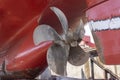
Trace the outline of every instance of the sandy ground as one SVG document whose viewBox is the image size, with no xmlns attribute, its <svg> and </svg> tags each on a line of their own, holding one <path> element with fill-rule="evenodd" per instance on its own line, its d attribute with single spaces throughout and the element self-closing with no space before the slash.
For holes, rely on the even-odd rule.
<svg viewBox="0 0 120 80">
<path fill-rule="evenodd" d="M 91 77 L 91 75 L 90 68 L 91 70 L 90 65 L 90 61 L 87 62 L 87 63 L 81 66 L 74 66 L 68 63 L 67 64 L 67 77 L 77 78 L 81 79 L 85 78 L 83 79 L 87 79 Z M 95 69 L 94 67 L 95 73 L 94 71 L 95 75 L 95 79 L 104 79 L 105 75 L 104 77 L 104 71 L 100 68 L 98 66 L 94 65 Z M 46 79 L 52 75 L 58 75 L 53 72 L 48 68 L 47 68 L 45 72 L 40 76 L 39 75 L 39 80 L 41 78 L 42 79 Z M 120 65 L 114 66 L 108 66 L 104 65 L 105 67 L 109 69 L 114 73 L 120 76 Z"/>
</svg>

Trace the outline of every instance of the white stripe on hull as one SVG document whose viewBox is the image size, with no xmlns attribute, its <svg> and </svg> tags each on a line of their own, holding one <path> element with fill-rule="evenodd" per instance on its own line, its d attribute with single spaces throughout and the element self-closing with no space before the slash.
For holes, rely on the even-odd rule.
<svg viewBox="0 0 120 80">
<path fill-rule="evenodd" d="M 109 30 L 120 29 L 120 17 L 118 17 L 114 18 L 105 20 L 97 21 L 93 22 L 95 21 L 91 21 L 89 22 L 91 26 L 90 26 L 92 30 L 92 31 L 96 31 Z"/>
</svg>

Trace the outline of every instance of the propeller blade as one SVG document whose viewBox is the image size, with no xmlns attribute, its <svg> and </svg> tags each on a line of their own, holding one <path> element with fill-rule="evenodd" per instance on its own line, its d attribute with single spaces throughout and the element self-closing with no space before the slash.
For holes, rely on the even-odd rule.
<svg viewBox="0 0 120 80">
<path fill-rule="evenodd" d="M 68 56 L 69 53 L 67 45 L 66 47 L 64 46 L 62 46 L 58 44 L 56 44 L 52 45 L 48 50 L 47 55 L 47 61 L 49 66 L 51 70 L 55 72 L 56 74 L 64 76 L 67 75 L 66 68 Z"/>
<path fill-rule="evenodd" d="M 54 7 L 50 7 L 51 10 L 56 14 L 59 19 L 63 29 L 65 34 L 67 33 L 68 29 L 68 21 L 64 13 L 58 8 Z"/>
<path fill-rule="evenodd" d="M 78 27 L 77 26 L 73 33 L 73 37 L 76 41 L 77 39 L 79 43 L 80 42 L 84 36 L 85 32 L 84 28 L 84 24 L 82 20 L 83 19 L 80 19 L 80 23 Z"/>
<path fill-rule="evenodd" d="M 56 41 L 54 40 L 61 40 L 59 35 L 53 28 L 48 25 L 42 24 L 44 25 L 40 25 L 36 27 L 33 33 L 33 40 L 35 44 L 36 45 L 37 45 L 44 41 L 52 40 Z"/>
<path fill-rule="evenodd" d="M 72 65 L 78 66 L 82 65 L 86 62 L 87 62 L 89 58 L 89 54 L 84 51 L 80 46 L 76 46 L 78 47 L 70 47 L 69 55 L 68 60 Z"/>
</svg>

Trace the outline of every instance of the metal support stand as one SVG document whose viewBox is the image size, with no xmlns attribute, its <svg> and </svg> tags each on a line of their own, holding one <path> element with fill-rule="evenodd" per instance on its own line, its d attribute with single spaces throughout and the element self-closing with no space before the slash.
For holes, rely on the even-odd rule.
<svg viewBox="0 0 120 80">
<path fill-rule="evenodd" d="M 93 59 L 90 59 L 91 63 L 91 78 L 94 80 L 94 64 L 92 60 Z"/>
<path fill-rule="evenodd" d="M 91 64 L 91 71 L 92 79 L 95 80 L 94 75 L 94 63 L 103 70 L 105 71 L 105 80 L 110 80 L 108 79 L 113 80 L 120 80 L 120 77 L 119 77 L 110 70 L 106 68 L 97 62 L 94 58 L 95 57 L 90 56 Z M 108 77 L 108 73 L 110 76 L 111 77 Z"/>
</svg>

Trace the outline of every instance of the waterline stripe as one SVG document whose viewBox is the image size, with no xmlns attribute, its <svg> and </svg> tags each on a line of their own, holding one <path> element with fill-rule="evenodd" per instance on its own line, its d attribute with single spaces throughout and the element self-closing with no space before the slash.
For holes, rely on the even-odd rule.
<svg viewBox="0 0 120 80">
<path fill-rule="evenodd" d="M 89 23 L 92 30 L 95 31 L 108 30 L 120 29 L 120 17 L 118 17 L 114 18 L 105 20 L 97 21 L 90 21 Z"/>
</svg>

